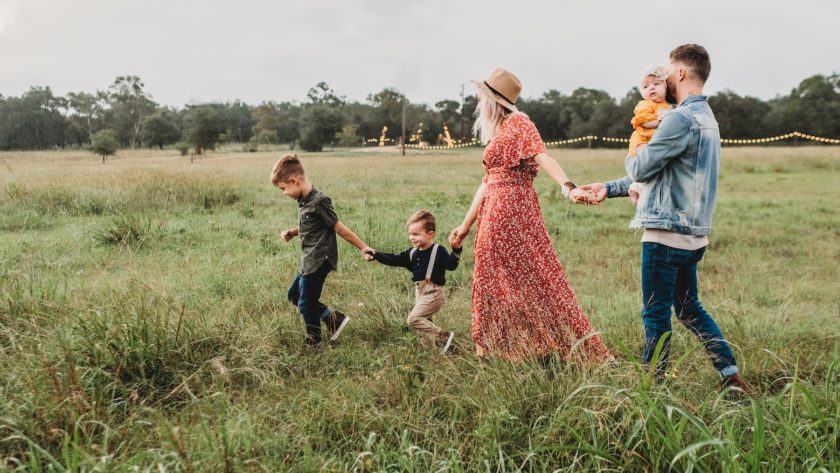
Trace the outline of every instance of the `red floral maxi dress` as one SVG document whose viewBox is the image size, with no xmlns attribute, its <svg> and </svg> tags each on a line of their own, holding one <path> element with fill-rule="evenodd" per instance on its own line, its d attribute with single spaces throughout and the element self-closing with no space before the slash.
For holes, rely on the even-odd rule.
<svg viewBox="0 0 840 473">
<path fill-rule="evenodd" d="M 585 362 L 604 361 L 612 356 L 592 327 L 579 304 L 554 249 L 545 225 L 533 183 L 539 168 L 534 156 L 547 151 L 534 123 L 525 114 L 515 113 L 505 118 L 484 153 L 486 191 L 478 213 L 475 242 L 475 266 L 472 293 L 473 316 L 472 335 L 479 356 L 494 354 L 507 359 L 518 360 L 543 356 L 557 351 L 564 360 L 574 358 Z"/>
</svg>

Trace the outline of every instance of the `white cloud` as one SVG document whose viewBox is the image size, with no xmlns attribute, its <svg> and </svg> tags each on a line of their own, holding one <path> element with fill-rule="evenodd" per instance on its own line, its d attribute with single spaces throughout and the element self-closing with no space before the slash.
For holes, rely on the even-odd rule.
<svg viewBox="0 0 840 473">
<path fill-rule="evenodd" d="M 32 85 L 50 85 L 58 92 L 105 89 L 117 75 L 140 75 L 157 101 L 169 105 L 238 98 L 254 104 L 264 100 L 302 100 L 310 87 L 322 80 L 352 100 L 359 100 L 390 85 L 405 91 L 411 100 L 432 103 L 443 98 L 457 98 L 462 82 L 471 94 L 470 80 L 484 77 L 497 66 L 508 67 L 523 79 L 525 97 L 535 97 L 552 88 L 567 93 L 580 86 L 604 89 L 614 96 L 622 96 L 638 82 L 638 71 L 646 64 L 663 63 L 671 47 L 688 41 L 706 45 L 713 59 L 710 93 L 726 88 L 764 98 L 786 93 L 806 76 L 840 70 L 837 59 L 826 51 L 840 51 L 840 39 L 834 23 L 840 11 L 837 0 L 808 0 L 808 8 L 790 8 L 788 2 L 774 0 L 712 1 L 691 3 L 657 0 L 641 2 L 532 0 L 520 2 L 493 0 L 386 2 L 375 0 L 326 1 L 252 0 L 237 2 L 210 0 L 148 0 L 139 3 L 108 0 L 0 0 L 0 24 L 6 25 L 0 46 L 0 95 L 18 95 Z"/>
<path fill-rule="evenodd" d="M 0 0 L 0 34 L 14 21 L 18 3 L 19 3 L 19 0 Z"/>
</svg>

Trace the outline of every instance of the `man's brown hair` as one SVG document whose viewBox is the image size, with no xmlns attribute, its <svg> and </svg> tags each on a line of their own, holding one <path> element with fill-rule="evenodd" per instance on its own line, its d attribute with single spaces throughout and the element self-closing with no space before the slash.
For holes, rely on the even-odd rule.
<svg viewBox="0 0 840 473">
<path fill-rule="evenodd" d="M 706 49 L 700 45 L 694 44 L 684 44 L 672 50 L 670 54 L 670 60 L 673 62 L 679 62 L 685 65 L 691 72 L 694 77 L 705 83 L 709 76 L 711 68 L 710 58 Z"/>
<path fill-rule="evenodd" d="M 436 220 L 434 214 L 428 211 L 424 210 L 419 210 L 410 217 L 406 223 L 406 227 L 414 223 L 419 222 L 423 222 L 423 227 L 426 232 L 431 232 L 436 230 Z"/>
<path fill-rule="evenodd" d="M 290 178 L 300 176 L 305 176 L 304 168 L 301 162 L 298 158 L 296 154 L 290 154 L 282 157 L 274 166 L 271 176 L 271 180 L 272 184 L 276 185 L 281 182 L 288 182 Z"/>
</svg>

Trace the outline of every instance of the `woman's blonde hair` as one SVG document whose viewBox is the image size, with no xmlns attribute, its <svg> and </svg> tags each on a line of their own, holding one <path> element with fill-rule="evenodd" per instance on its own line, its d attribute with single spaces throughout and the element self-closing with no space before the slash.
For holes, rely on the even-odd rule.
<svg viewBox="0 0 840 473">
<path fill-rule="evenodd" d="M 477 138 L 485 145 L 489 143 L 495 135 L 500 124 L 507 114 L 512 113 L 491 97 L 482 89 L 478 87 L 477 92 L 478 103 L 475 112 L 476 119 L 473 126 L 473 134 Z"/>
</svg>

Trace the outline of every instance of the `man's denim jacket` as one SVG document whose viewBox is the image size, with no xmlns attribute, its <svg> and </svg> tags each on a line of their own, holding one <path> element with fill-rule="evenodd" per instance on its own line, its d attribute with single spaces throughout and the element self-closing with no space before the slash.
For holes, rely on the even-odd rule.
<svg viewBox="0 0 840 473">
<path fill-rule="evenodd" d="M 720 140 L 718 124 L 705 96 L 689 96 L 676 108 L 664 116 L 651 141 L 635 157 L 629 156 L 625 159 L 626 177 L 605 183 L 608 197 L 627 196 L 629 188 L 633 181 L 641 182 L 651 186 L 648 199 L 637 206 L 636 215 L 629 226 L 664 230 L 689 235 L 704 236 L 710 233 L 713 214 L 715 206 L 720 155 Z"/>
</svg>

